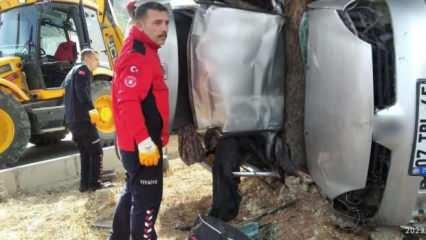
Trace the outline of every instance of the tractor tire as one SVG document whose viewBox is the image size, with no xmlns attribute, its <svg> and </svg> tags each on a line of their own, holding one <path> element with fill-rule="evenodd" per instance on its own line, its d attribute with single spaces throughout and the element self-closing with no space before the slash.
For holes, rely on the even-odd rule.
<svg viewBox="0 0 426 240">
<path fill-rule="evenodd" d="M 66 135 L 69 132 L 65 131 L 59 131 L 61 132 L 56 132 L 43 134 L 39 135 L 32 135 L 29 141 L 37 146 L 42 146 L 59 143 Z"/>
<path fill-rule="evenodd" d="M 112 112 L 111 84 L 111 82 L 105 79 L 97 79 L 92 83 L 91 90 L 93 103 L 94 107 L 98 110 L 100 117 L 100 122 L 96 125 L 100 138 L 101 142 L 101 146 L 110 146 L 114 144 L 115 134 L 115 130 L 113 117 Z"/>
<path fill-rule="evenodd" d="M 31 132 L 30 120 L 24 107 L 17 101 L 16 101 L 12 95 L 0 92 L 0 165 L 5 165 L 17 162 L 20 158 L 25 150 L 29 140 Z"/>
</svg>

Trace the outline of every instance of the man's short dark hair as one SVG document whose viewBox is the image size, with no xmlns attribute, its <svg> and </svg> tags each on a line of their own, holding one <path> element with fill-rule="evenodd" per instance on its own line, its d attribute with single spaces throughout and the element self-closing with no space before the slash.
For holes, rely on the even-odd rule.
<svg viewBox="0 0 426 240">
<path fill-rule="evenodd" d="M 136 8 L 135 13 L 135 19 L 137 20 L 141 19 L 147 15 L 148 10 L 153 10 L 163 12 L 168 12 L 168 9 L 163 5 L 161 3 L 155 2 L 150 1 L 142 4 Z"/>
<path fill-rule="evenodd" d="M 86 48 L 82 50 L 80 56 L 82 61 L 88 57 L 89 56 L 98 54 L 99 53 L 95 50 L 90 48 Z"/>
</svg>

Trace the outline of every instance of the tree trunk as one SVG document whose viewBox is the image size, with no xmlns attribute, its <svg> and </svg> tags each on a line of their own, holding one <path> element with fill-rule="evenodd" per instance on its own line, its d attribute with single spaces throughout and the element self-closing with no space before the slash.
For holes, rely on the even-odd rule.
<svg viewBox="0 0 426 240">
<path fill-rule="evenodd" d="M 285 25 L 285 54 L 286 58 L 285 69 L 285 79 L 284 84 L 285 88 L 284 121 L 284 137 L 285 141 L 290 147 L 292 161 L 294 162 L 299 169 L 306 169 L 306 159 L 304 135 L 304 111 L 305 89 L 305 83 L 304 68 L 299 43 L 299 37 L 298 33 L 300 21 L 307 4 L 312 0 L 282 0 L 286 3 L 285 14 L 287 21 Z"/>
</svg>

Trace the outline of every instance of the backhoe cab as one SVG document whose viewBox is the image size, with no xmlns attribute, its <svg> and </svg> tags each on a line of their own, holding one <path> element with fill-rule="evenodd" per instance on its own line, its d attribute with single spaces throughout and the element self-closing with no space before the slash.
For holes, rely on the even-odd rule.
<svg viewBox="0 0 426 240">
<path fill-rule="evenodd" d="M 71 0 L 67 1 L 51 1 L 47 2 L 31 1 L 24 2 L 4 1 L 0 4 L 0 154 L 0 165 L 18 161 L 29 141 L 39 146 L 61 140 L 67 132 L 64 122 L 64 110 L 63 101 L 64 91 L 62 83 L 68 71 L 76 64 L 80 64 L 79 54 L 82 49 L 90 47 L 98 51 L 101 66 L 95 70 L 92 91 L 95 106 L 100 113 L 101 122 L 97 127 L 104 145 L 112 143 L 114 136 L 114 126 L 111 109 L 110 86 L 112 75 L 112 63 L 122 45 L 123 35 L 116 25 L 109 3 L 104 1 L 86 1 Z"/>
</svg>

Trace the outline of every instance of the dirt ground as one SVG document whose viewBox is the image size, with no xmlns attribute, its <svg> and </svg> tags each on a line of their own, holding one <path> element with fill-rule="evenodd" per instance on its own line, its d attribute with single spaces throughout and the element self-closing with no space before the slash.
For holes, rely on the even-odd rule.
<svg viewBox="0 0 426 240">
<path fill-rule="evenodd" d="M 56 191 L 29 195 L 23 194 L 0 202 L 0 240 L 48 239 L 63 240 L 106 240 L 110 230 L 103 228 L 97 228 L 93 226 L 96 222 L 106 222 L 110 221 L 115 203 L 122 189 L 123 177 L 119 175 L 112 188 L 105 189 L 92 193 L 79 193 L 76 185 Z M 292 177 L 287 177 L 285 186 L 278 182 L 266 182 L 259 179 L 243 179 L 240 188 L 243 198 L 239 216 L 231 223 L 237 226 L 251 221 L 256 217 L 269 210 L 287 204 L 291 205 L 275 213 L 262 218 L 258 222 L 262 228 L 263 235 L 262 239 L 289 239 L 293 240 L 304 239 L 368 239 L 368 231 L 364 229 L 356 234 L 347 233 L 335 227 L 331 218 L 328 204 L 320 195 L 317 189 L 309 179 Z M 187 167 L 183 162 L 176 158 L 176 149 L 170 149 L 169 154 L 171 159 L 169 171 L 166 175 L 164 183 L 164 196 L 157 226 L 157 230 L 161 240 L 186 239 L 188 232 L 175 229 L 192 224 L 199 213 L 205 214 L 211 203 L 211 190 L 212 182 L 211 173 L 204 167 L 198 164 Z"/>
</svg>

